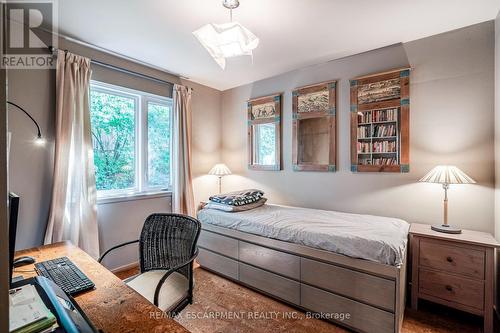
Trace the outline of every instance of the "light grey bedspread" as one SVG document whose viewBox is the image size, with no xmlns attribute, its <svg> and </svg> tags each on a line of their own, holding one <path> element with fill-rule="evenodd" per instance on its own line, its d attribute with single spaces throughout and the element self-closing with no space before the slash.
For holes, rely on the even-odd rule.
<svg viewBox="0 0 500 333">
<path fill-rule="evenodd" d="M 244 232 L 334 252 L 356 258 L 364 259 L 394 266 L 398 266 L 403 262 L 406 248 L 409 227 L 408 223 L 401 219 L 368 215 L 355 214 L 267 204 L 258 208 L 242 212 L 225 212 L 212 209 L 203 209 L 197 214 L 200 222 L 238 230 Z"/>
</svg>

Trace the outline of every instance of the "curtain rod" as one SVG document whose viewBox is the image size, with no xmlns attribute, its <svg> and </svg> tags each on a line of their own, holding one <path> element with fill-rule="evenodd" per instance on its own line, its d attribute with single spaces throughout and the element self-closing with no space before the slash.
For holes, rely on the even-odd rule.
<svg viewBox="0 0 500 333">
<path fill-rule="evenodd" d="M 145 74 L 130 70 L 120 67 L 99 61 L 98 60 L 90 59 L 91 63 L 103 67 L 111 69 L 128 74 L 143 78 L 160 83 L 169 85 L 173 87 L 174 83 L 164 80 Z M 55 54 L 57 50 L 55 47 L 50 46 L 49 51 L 55 55 Z M 194 90 L 193 88 L 190 89 Z"/>
</svg>

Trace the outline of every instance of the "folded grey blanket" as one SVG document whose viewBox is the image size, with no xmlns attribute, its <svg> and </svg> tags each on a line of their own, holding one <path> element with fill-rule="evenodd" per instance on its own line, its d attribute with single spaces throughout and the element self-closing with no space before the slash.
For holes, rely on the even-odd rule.
<svg viewBox="0 0 500 333">
<path fill-rule="evenodd" d="M 246 190 L 238 191 L 221 194 L 209 197 L 210 202 L 232 206 L 241 206 L 253 203 L 259 201 L 263 197 L 264 193 L 263 191 L 255 189 L 248 189 Z"/>
</svg>

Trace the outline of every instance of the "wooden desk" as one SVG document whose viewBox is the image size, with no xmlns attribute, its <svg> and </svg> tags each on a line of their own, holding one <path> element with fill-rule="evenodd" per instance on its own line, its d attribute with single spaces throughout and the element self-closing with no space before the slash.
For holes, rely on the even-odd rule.
<svg viewBox="0 0 500 333">
<path fill-rule="evenodd" d="M 165 317 L 161 311 L 146 299 L 129 287 L 112 273 L 82 250 L 68 242 L 62 242 L 16 252 L 16 256 L 26 255 L 34 257 L 39 262 L 59 257 L 68 256 L 95 284 L 95 289 L 79 294 L 74 297 L 77 302 L 96 327 L 106 333 L 111 332 L 123 333 L 128 332 L 170 332 L 181 333 L 188 332 L 185 328 L 172 319 Z M 25 279 L 37 275 L 34 269 L 34 265 L 28 265 L 14 269 L 14 276 L 22 275 Z"/>
</svg>

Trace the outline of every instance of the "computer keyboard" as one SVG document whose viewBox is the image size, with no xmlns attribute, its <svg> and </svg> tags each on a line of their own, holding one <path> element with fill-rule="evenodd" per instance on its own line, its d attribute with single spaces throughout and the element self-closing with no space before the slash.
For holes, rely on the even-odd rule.
<svg viewBox="0 0 500 333">
<path fill-rule="evenodd" d="M 77 268 L 71 260 L 66 257 L 62 257 L 34 264 L 38 275 L 43 276 L 50 279 L 68 294 L 73 295 L 86 290 L 91 289 L 96 285 L 83 273 Z"/>
</svg>

